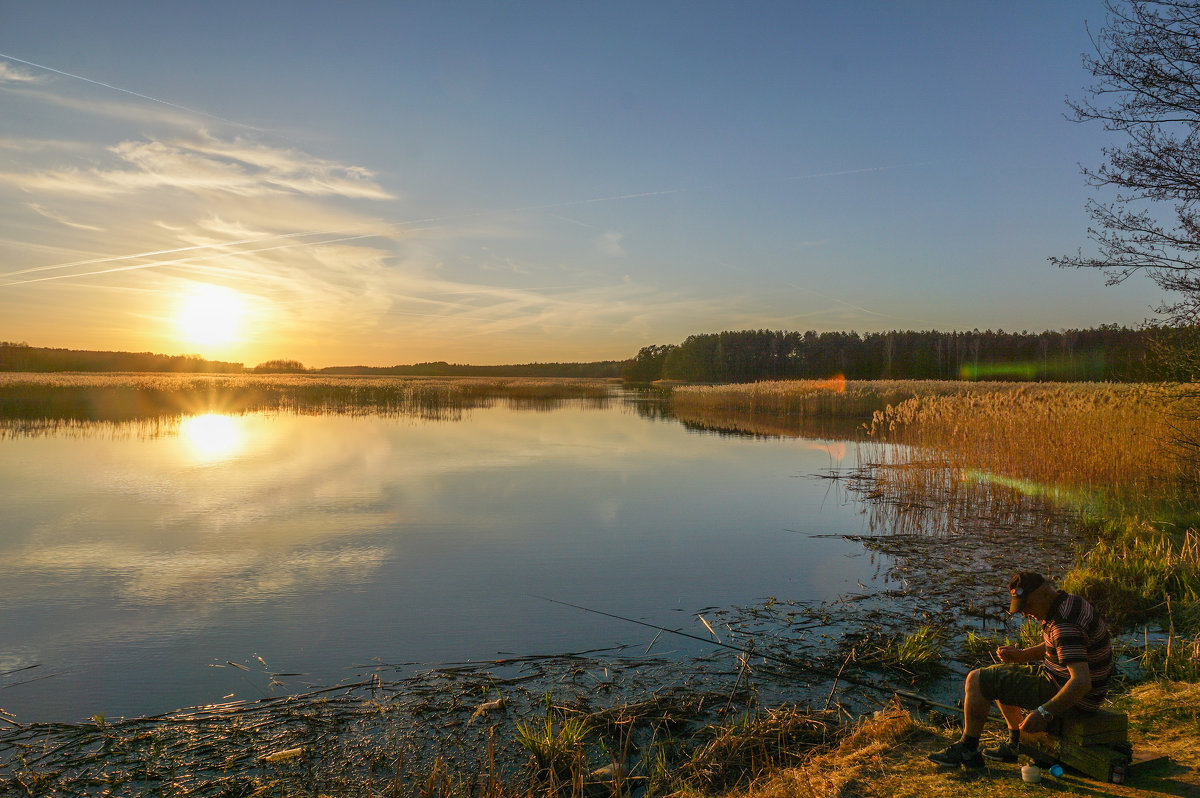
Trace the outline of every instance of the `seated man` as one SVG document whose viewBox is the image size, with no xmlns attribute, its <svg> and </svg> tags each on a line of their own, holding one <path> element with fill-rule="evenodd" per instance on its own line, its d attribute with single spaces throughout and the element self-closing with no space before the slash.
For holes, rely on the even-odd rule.
<svg viewBox="0 0 1200 798">
<path fill-rule="evenodd" d="M 1070 710 L 1096 711 L 1105 695 L 1112 667 L 1112 649 L 1107 627 L 1092 605 L 1081 597 L 1058 591 L 1038 573 L 1023 572 L 1015 575 L 1009 583 L 1010 613 L 1020 612 L 1042 622 L 1043 644 L 1031 648 L 999 647 L 995 653 L 1001 664 L 971 671 L 966 678 L 964 707 L 964 729 L 962 739 L 945 749 L 929 755 L 929 759 L 945 767 L 981 767 L 985 758 L 1003 761 L 1016 761 L 1020 732 L 1037 733 L 1044 731 L 1050 720 Z M 1010 741 L 981 753 L 978 749 L 979 738 L 992 700 L 997 703 L 1010 731 Z M 1042 667 L 1036 675 L 1014 663 L 1032 663 L 1040 660 Z"/>
</svg>

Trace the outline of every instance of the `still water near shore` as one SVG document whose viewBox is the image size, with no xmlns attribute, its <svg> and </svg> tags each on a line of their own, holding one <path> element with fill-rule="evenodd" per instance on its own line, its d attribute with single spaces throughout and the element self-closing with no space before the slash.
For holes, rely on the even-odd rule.
<svg viewBox="0 0 1200 798">
<path fill-rule="evenodd" d="M 858 545 L 835 536 L 865 531 L 863 508 L 812 473 L 854 463 L 853 443 L 792 438 L 757 438 L 690 431 L 673 419 L 644 417 L 619 400 L 606 406 L 570 404 L 548 411 L 496 406 L 474 409 L 454 421 L 360 415 L 260 413 L 191 416 L 164 428 L 83 426 L 50 434 L 0 439 L 0 560 L 0 707 L 25 721 L 147 714 L 231 698 L 250 699 L 336 683 L 383 663 L 437 663 L 590 649 L 624 643 L 649 646 L 654 632 L 543 601 L 542 595 L 703 635 L 695 614 L 705 608 L 752 604 L 766 597 L 826 602 L 873 580 L 877 567 Z M 655 650 L 681 645 L 664 639 Z"/>
</svg>

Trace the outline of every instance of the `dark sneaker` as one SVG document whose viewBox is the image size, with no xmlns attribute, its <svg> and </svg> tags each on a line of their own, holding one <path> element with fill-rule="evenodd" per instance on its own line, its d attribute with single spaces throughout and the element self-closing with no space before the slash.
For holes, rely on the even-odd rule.
<svg viewBox="0 0 1200 798">
<path fill-rule="evenodd" d="M 1009 742 L 1003 742 L 995 746 L 983 749 L 981 753 L 983 757 L 989 760 L 1011 763 L 1018 761 L 1018 752 Z"/>
<path fill-rule="evenodd" d="M 972 751 L 965 750 L 963 743 L 959 741 L 943 750 L 928 755 L 928 759 L 941 766 L 953 768 L 960 766 L 971 768 L 983 767 L 984 763 L 982 756 L 978 750 Z"/>
</svg>

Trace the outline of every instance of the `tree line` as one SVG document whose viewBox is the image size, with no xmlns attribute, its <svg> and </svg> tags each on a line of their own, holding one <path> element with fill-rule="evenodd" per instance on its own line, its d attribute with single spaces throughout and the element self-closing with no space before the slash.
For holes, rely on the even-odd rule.
<svg viewBox="0 0 1200 798">
<path fill-rule="evenodd" d="M 345 366 L 311 369 L 299 361 L 288 359 L 269 360 L 248 369 L 243 363 L 208 360 L 198 355 L 178 355 L 63 349 L 35 347 L 23 342 L 0 341 L 0 372 L 145 372 L 295 374 L 300 373 L 340 375 L 448 376 L 618 378 L 626 361 L 611 361 L 564 363 L 541 363 L 477 366 L 439 361 L 387 367 Z"/>
<path fill-rule="evenodd" d="M 199 356 L 36 348 L 24 343 L 0 342 L 0 371 L 157 372 L 198 373 L 298 373 L 350 375 L 614 378 L 643 383 L 663 379 L 697 382 L 745 382 L 774 379 L 821 379 L 841 374 L 848 379 L 938 379 L 1088 381 L 1195 381 L 1200 375 L 1200 344 L 1193 327 L 1152 327 L 1133 329 L 1114 325 L 1037 333 L 996 331 L 946 332 L 935 331 L 839 332 L 748 330 L 691 335 L 682 344 L 644 346 L 633 359 L 570 363 L 538 363 L 479 366 L 438 361 L 386 367 L 344 366 L 310 369 L 295 360 L 271 360 L 249 369 L 240 363 L 207 360 Z"/>
<path fill-rule="evenodd" d="M 1101 381 L 1191 380 L 1191 374 L 1181 374 L 1179 361 L 1168 354 L 1192 331 L 1169 328 L 1130 329 L 1113 324 L 1094 328 L 1039 332 L 973 331 L 969 332 L 893 331 L 876 333 L 750 330 L 691 335 L 682 344 L 644 346 L 624 368 L 621 376 L 630 381 L 645 382 L 662 379 L 698 382 L 744 382 L 775 379 L 822 379 L 841 374 L 848 379 L 885 379 Z"/>
<path fill-rule="evenodd" d="M 0 371 L 41 372 L 123 372 L 228 373 L 239 373 L 245 370 L 243 363 L 208 360 L 198 355 L 166 355 L 147 352 L 137 353 L 114 351 L 96 351 L 38 347 L 16 342 L 0 342 Z"/>
<path fill-rule="evenodd" d="M 555 363 L 536 363 L 505 365 L 481 365 L 451 364 L 444 361 L 428 362 L 387 367 L 343 366 L 318 369 L 313 373 L 328 374 L 355 374 L 413 376 L 469 376 L 551 378 L 555 377 L 576 378 L 619 378 L 628 361 L 610 361 Z"/>
</svg>

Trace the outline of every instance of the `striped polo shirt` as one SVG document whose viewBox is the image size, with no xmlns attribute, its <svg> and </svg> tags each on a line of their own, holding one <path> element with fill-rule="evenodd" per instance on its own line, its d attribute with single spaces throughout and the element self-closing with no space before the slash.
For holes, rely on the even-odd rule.
<svg viewBox="0 0 1200 798">
<path fill-rule="evenodd" d="M 1042 624 L 1044 642 L 1046 647 L 1044 666 L 1047 674 L 1060 689 L 1068 681 L 1070 674 L 1066 666 L 1071 663 L 1088 662 L 1092 688 L 1075 706 L 1080 709 L 1092 711 L 1098 709 L 1105 696 L 1112 668 L 1112 650 L 1109 632 L 1105 623 L 1091 604 L 1081 597 L 1060 591 L 1052 603 Z"/>
</svg>

